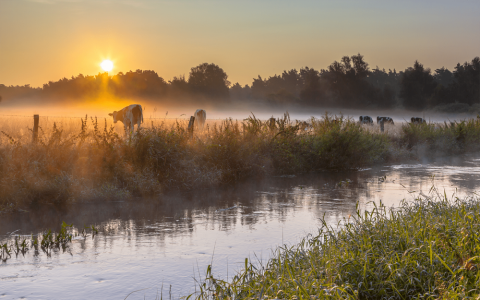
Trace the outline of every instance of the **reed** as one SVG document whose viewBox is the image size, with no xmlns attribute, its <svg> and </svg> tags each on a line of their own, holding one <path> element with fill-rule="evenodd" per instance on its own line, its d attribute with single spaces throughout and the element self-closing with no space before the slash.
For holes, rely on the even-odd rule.
<svg viewBox="0 0 480 300">
<path fill-rule="evenodd" d="M 405 202 L 397 209 L 376 206 L 370 211 L 361 212 L 358 210 L 356 215 L 343 220 L 335 229 L 324 222 L 317 235 L 311 235 L 295 246 L 284 246 L 277 249 L 266 265 L 251 263 L 246 258 L 244 269 L 229 282 L 212 277 L 212 266 L 208 266 L 205 280 L 199 283 L 199 294 L 189 296 L 199 299 L 477 299 L 480 295 L 480 241 L 478 233 L 480 226 L 480 198 L 476 196 L 464 199 L 454 197 L 450 199 L 433 189 L 430 196 L 419 197 L 415 201 Z"/>
</svg>

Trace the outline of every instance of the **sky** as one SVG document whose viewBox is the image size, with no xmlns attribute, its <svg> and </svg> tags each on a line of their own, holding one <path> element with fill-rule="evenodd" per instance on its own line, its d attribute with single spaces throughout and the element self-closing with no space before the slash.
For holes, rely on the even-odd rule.
<svg viewBox="0 0 480 300">
<path fill-rule="evenodd" d="M 41 86 L 45 83 L 80 74 L 95 75 L 102 71 L 99 64 L 105 59 L 110 59 L 115 63 L 111 74 L 139 69 L 155 71 L 167 81 L 178 75 L 187 76 L 191 68 L 205 62 L 217 64 L 224 69 L 232 83 L 251 84 L 253 78 L 272 76 L 294 68 L 299 69 L 306 66 L 320 70 L 346 55 L 362 54 L 371 67 L 401 70 L 413 65 L 415 59 L 433 70 L 443 66 L 452 70 L 458 62 L 462 63 L 480 55 L 480 1 L 406 0 L 354 0 L 298 0 L 294 1 L 280 0 L 168 0 L 0 0 L 0 84 Z"/>
</svg>

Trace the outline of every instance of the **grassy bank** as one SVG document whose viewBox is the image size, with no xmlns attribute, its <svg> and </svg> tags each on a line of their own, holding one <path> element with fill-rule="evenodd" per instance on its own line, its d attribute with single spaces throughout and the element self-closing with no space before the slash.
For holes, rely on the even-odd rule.
<svg viewBox="0 0 480 300">
<path fill-rule="evenodd" d="M 296 246 L 279 248 L 264 267 L 245 261 L 245 269 L 234 277 L 230 283 L 212 277 L 209 266 L 206 279 L 200 286 L 201 292 L 195 296 L 201 299 L 477 299 L 480 295 L 480 239 L 478 234 L 480 226 L 480 198 L 473 198 L 462 200 L 456 198 L 450 201 L 445 197 L 437 194 L 435 198 L 423 197 L 394 209 L 376 207 L 369 212 L 361 213 L 348 218 L 337 231 L 324 223 L 317 236 L 309 236 Z"/>
<path fill-rule="evenodd" d="M 233 182 L 246 177 L 261 176 L 268 174 L 289 174 L 324 169 L 338 169 L 355 168 L 388 160 L 390 142 L 386 135 L 369 132 L 353 121 L 341 118 L 334 120 L 328 116 L 312 121 L 313 129 L 309 132 L 301 131 L 287 116 L 277 121 L 277 128 L 273 131 L 263 122 L 252 116 L 242 123 L 230 120 L 209 127 L 202 133 L 191 138 L 185 123 L 162 124 L 143 129 L 128 139 L 119 136 L 114 129 L 93 119 L 83 119 L 80 132 L 67 132 L 55 126 L 49 129 L 43 127 L 38 144 L 32 144 L 29 137 L 25 139 L 14 138 L 6 132 L 2 132 L 2 142 L 0 146 L 0 209 L 10 209 L 22 207 L 34 203 L 75 201 L 85 199 L 117 199 L 122 197 L 155 195 L 170 189 L 189 189 Z"/>
<path fill-rule="evenodd" d="M 125 138 L 106 122 L 91 118 L 79 120 L 80 128 L 67 130 L 55 124 L 48 128 L 41 128 L 38 143 L 32 144 L 30 134 L 21 135 L 3 130 L 0 134 L 0 210 L 11 210 L 39 203 L 64 203 L 69 201 L 118 199 L 135 196 L 153 196 L 172 189 L 190 189 L 234 182 L 243 178 L 279 174 L 291 174 L 323 170 L 353 169 L 396 160 L 410 159 L 430 153 L 456 154 L 479 149 L 480 125 L 479 120 L 470 120 L 453 125 L 441 126 L 431 124 L 417 125 L 408 124 L 382 133 L 374 127 L 361 125 L 350 119 L 326 115 L 322 118 L 311 120 L 311 130 L 304 130 L 286 114 L 283 118 L 277 119 L 275 129 L 271 130 L 267 123 L 252 116 L 241 122 L 229 120 L 211 124 L 201 133 L 190 136 L 185 122 L 162 122 L 145 127 L 133 136 Z M 429 147 L 436 151 L 418 151 Z"/>
</svg>

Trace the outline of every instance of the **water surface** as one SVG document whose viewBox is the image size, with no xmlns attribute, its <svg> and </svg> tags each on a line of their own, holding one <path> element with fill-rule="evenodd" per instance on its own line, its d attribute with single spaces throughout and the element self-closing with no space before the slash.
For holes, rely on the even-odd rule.
<svg viewBox="0 0 480 300">
<path fill-rule="evenodd" d="M 437 161 L 390 165 L 351 172 L 327 172 L 249 180 L 229 187 L 168 194 L 154 199 L 138 199 L 122 202 L 82 203 L 64 207 L 46 206 L 24 213 L 0 215 L 0 241 L 10 240 L 13 234 L 35 234 L 47 228 L 58 229 L 61 222 L 73 223 L 80 230 L 86 225 L 96 224 L 100 232 L 94 239 L 90 237 L 75 239 L 67 252 L 55 252 L 48 256 L 42 252 L 36 255 L 32 249 L 24 256 L 15 256 L 0 265 L 0 299 L 123 299 L 132 292 L 128 299 L 155 299 L 157 295 L 175 299 L 195 292 L 195 281 L 203 278 L 207 265 L 213 264 L 213 273 L 218 277 L 229 279 L 243 266 L 246 256 L 253 261 L 265 261 L 276 247 L 284 244 L 292 245 L 308 234 L 316 232 L 322 217 L 332 226 L 355 212 L 358 204 L 361 209 L 370 209 L 371 201 L 397 207 L 402 199 L 412 199 L 421 192 L 427 194 L 434 183 L 438 189 L 448 194 L 469 195 L 479 188 L 480 170 L 480 155 L 441 159 Z"/>
</svg>

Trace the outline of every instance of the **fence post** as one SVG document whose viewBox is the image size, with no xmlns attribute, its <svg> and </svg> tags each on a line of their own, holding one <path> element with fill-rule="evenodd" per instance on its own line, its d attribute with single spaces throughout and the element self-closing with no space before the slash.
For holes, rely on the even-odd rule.
<svg viewBox="0 0 480 300">
<path fill-rule="evenodd" d="M 380 126 L 381 132 L 384 132 L 384 120 L 381 120 L 380 122 Z"/>
<path fill-rule="evenodd" d="M 38 139 L 38 135 L 39 119 L 39 115 L 34 115 L 34 122 L 33 133 L 32 142 L 35 143 L 36 143 Z"/>
<path fill-rule="evenodd" d="M 194 124 L 195 117 L 191 115 L 188 127 L 188 131 L 191 138 L 193 138 Z"/>
</svg>

